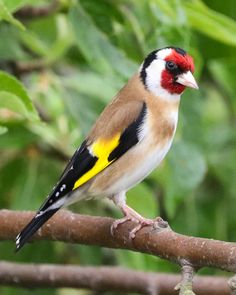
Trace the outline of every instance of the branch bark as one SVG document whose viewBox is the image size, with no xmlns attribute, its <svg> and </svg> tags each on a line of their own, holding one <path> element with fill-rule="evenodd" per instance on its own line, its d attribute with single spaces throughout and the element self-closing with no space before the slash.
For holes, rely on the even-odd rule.
<svg viewBox="0 0 236 295">
<path fill-rule="evenodd" d="M 193 291 L 193 282 L 195 270 L 194 269 L 187 261 L 182 261 L 182 268 L 181 266 L 182 277 L 181 282 L 176 285 L 175 290 L 180 290 L 179 295 L 195 295 L 195 293 Z"/>
<path fill-rule="evenodd" d="M 112 237 L 110 229 L 114 219 L 105 217 L 95 217 L 75 214 L 65 210 L 60 210 L 54 217 L 35 234 L 33 240 L 53 240 L 90 245 L 97 245 L 110 248 L 121 248 L 155 255 L 181 265 L 183 259 L 187 261 L 196 269 L 207 266 L 213 267 L 232 272 L 236 272 L 236 243 L 233 243 L 202 238 L 190 237 L 176 233 L 169 228 L 154 227 L 150 226 L 144 228 L 138 232 L 134 240 L 129 240 L 129 232 L 136 225 L 132 222 L 128 222 L 120 226 Z M 0 210 L 0 240 L 13 240 L 18 233 L 23 227 L 33 216 L 34 212 L 21 212 L 5 210 Z M 30 247 L 37 247 L 35 244 Z"/>
<path fill-rule="evenodd" d="M 5 262 L 0 262 L 0 285 L 30 288 L 58 288 L 62 287 L 90 289 L 98 291 L 103 291 L 116 290 L 124 292 L 136 292 L 141 294 L 160 295 L 169 295 L 174 294 L 174 287 L 180 280 L 180 276 L 168 274 L 159 274 L 134 271 L 116 267 L 83 267 L 59 265 L 41 264 L 21 264 Z M 198 295 L 229 295 L 230 291 L 227 283 L 227 279 L 223 277 L 196 276 L 194 280 L 194 289 Z"/>
</svg>

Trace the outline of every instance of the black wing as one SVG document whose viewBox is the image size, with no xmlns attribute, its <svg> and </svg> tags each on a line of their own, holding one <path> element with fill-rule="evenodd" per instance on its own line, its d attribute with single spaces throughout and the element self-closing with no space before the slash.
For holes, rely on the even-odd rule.
<svg viewBox="0 0 236 295">
<path fill-rule="evenodd" d="M 55 206 L 56 202 L 73 190 L 74 184 L 78 178 L 79 178 L 94 166 L 97 160 L 97 157 L 92 156 L 87 148 L 85 140 L 81 146 L 74 154 L 72 158 L 66 167 L 59 181 L 50 194 L 42 206 L 41 206 L 36 215 L 24 229 L 19 234 L 16 238 L 16 250 L 18 251 L 41 226 L 53 215 L 60 209 L 62 205 Z"/>
</svg>

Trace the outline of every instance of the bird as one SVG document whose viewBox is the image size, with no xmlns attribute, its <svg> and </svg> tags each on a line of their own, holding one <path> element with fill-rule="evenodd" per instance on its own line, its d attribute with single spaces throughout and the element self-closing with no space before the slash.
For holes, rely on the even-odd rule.
<svg viewBox="0 0 236 295">
<path fill-rule="evenodd" d="M 114 221 L 111 229 L 113 233 L 119 225 L 129 220 L 134 220 L 138 224 L 131 232 L 131 238 L 135 238 L 136 234 L 142 227 L 153 224 L 153 220 L 145 218 L 126 204 L 126 192 L 139 183 L 159 165 L 170 149 L 177 126 L 180 98 L 186 87 L 198 89 L 198 85 L 193 75 L 194 71 L 194 60 L 186 51 L 178 47 L 170 46 L 161 49 L 157 49 L 148 54 L 138 70 L 105 108 L 93 126 L 90 132 L 75 153 L 67 165 L 58 181 L 34 217 L 16 237 L 16 251 L 22 248 L 37 230 L 61 208 L 69 205 L 75 202 L 95 197 L 108 198 L 112 200 L 122 212 L 124 217 Z"/>
</svg>

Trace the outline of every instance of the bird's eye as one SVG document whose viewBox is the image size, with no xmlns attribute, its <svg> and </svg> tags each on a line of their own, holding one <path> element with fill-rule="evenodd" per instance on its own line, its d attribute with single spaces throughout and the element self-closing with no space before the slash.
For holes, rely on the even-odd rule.
<svg viewBox="0 0 236 295">
<path fill-rule="evenodd" d="M 173 71 L 177 69 L 179 67 L 172 61 L 167 61 L 166 64 L 166 69 L 170 70 L 168 71 Z"/>
</svg>

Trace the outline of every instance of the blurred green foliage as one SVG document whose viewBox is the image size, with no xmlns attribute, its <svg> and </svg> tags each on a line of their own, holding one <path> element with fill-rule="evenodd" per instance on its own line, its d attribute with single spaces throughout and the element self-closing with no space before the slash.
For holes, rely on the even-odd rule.
<svg viewBox="0 0 236 295">
<path fill-rule="evenodd" d="M 0 207 L 18 210 L 36 210 L 55 183 L 66 163 L 64 159 L 71 154 L 80 143 L 103 108 L 138 68 L 146 54 L 155 49 L 170 45 L 176 45 L 190 52 L 195 58 L 196 76 L 200 86 L 200 91 L 187 90 L 182 98 L 178 129 L 172 149 L 159 168 L 143 182 L 128 193 L 128 203 L 144 216 L 152 218 L 160 214 L 169 221 L 172 228 L 184 234 L 235 241 L 236 207 L 236 135 L 235 131 L 236 113 L 236 54 L 236 10 L 235 1 L 193 0 L 83 0 L 77 1 L 61 0 L 53 13 L 43 17 L 25 18 L 14 13 L 27 4 L 38 6 L 50 5 L 51 1 L 1 0 L 0 5 L 0 94 Z M 177 267 L 165 261 L 146 255 L 131 252 L 42 241 L 29 245 L 15 256 L 13 243 L 0 243 L 0 259 L 15 261 L 69 263 L 84 265 L 116 264 L 147 271 L 176 271 Z M 71 208 L 83 214 L 121 216 L 116 208 L 107 201 L 87 201 Z M 0 292 L 6 294 L 28 294 L 28 292 L 3 287 Z M 47 290 L 39 294 L 71 294 L 68 290 L 57 291 Z"/>
</svg>

